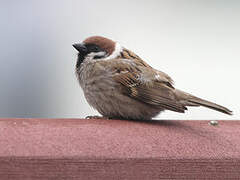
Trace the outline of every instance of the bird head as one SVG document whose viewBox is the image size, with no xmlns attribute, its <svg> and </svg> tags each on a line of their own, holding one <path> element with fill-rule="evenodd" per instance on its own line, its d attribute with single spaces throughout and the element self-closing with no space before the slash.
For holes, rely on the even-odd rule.
<svg viewBox="0 0 240 180">
<path fill-rule="evenodd" d="M 109 59 L 117 57 L 120 53 L 121 52 L 121 48 L 119 44 L 107 38 L 99 36 L 93 36 L 86 39 L 81 43 L 79 43 L 73 44 L 73 46 L 78 52 L 78 61 L 77 66 L 81 66 L 80 65 L 86 58 L 90 60 L 105 59 Z"/>
</svg>

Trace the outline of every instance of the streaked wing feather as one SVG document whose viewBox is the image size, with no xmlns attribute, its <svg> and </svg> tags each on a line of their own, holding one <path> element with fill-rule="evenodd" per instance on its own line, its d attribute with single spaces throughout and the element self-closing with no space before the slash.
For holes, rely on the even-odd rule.
<svg viewBox="0 0 240 180">
<path fill-rule="evenodd" d="M 122 52 L 121 53 L 121 58 L 130 59 L 132 59 L 138 67 L 139 66 L 140 66 L 144 68 L 152 68 L 154 73 L 155 73 L 156 76 L 157 74 L 157 81 L 162 82 L 163 82 L 169 86 L 173 88 L 174 82 L 170 76 L 163 72 L 158 70 L 154 69 L 144 61 L 137 55 L 131 51 L 127 49 L 124 48 Z"/>
</svg>

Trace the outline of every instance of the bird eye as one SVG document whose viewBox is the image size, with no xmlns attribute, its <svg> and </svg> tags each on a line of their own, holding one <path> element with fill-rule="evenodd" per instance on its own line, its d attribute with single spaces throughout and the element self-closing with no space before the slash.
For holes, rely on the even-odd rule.
<svg viewBox="0 0 240 180">
<path fill-rule="evenodd" d="M 86 46 L 88 50 L 89 54 L 91 52 L 99 52 L 103 50 L 97 45 L 93 44 L 87 44 Z"/>
</svg>

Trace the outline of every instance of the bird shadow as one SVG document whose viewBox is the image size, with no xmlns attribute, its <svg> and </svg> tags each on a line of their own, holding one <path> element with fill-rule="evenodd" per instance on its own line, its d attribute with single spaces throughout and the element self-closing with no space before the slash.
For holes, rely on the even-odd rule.
<svg viewBox="0 0 240 180">
<path fill-rule="evenodd" d="M 158 126 L 161 127 L 165 127 L 179 131 L 179 130 L 183 132 L 184 131 L 189 133 L 193 136 L 195 136 L 205 138 L 210 138 L 209 136 L 209 132 L 211 135 L 211 131 L 210 133 L 206 128 L 203 128 L 204 124 L 201 120 L 201 122 L 198 121 L 194 122 L 192 122 L 196 120 L 188 121 L 190 120 L 169 120 L 165 119 L 157 120 L 144 120 L 126 119 L 111 119 L 114 120 L 118 120 L 141 124 L 148 125 Z M 208 131 L 208 135 L 206 135 L 206 132 Z M 208 121 L 206 121 L 206 124 L 208 124 Z M 214 131 L 213 133 L 215 134 Z"/>
</svg>

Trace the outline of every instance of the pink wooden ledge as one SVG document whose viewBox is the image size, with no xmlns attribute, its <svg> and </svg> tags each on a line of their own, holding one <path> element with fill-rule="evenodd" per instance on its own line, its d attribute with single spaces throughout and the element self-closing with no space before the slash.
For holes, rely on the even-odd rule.
<svg viewBox="0 0 240 180">
<path fill-rule="evenodd" d="M 0 119 L 0 180 L 8 179 L 13 180 L 17 179 L 22 180 L 40 179 L 45 180 L 66 180 L 79 179 L 88 180 L 95 179 L 99 180 L 118 179 L 178 179 L 240 179 L 240 121 L 219 121 L 219 126 L 210 126 L 207 121 L 155 121 L 143 122 L 119 120 L 97 120 L 75 119 Z"/>
</svg>

